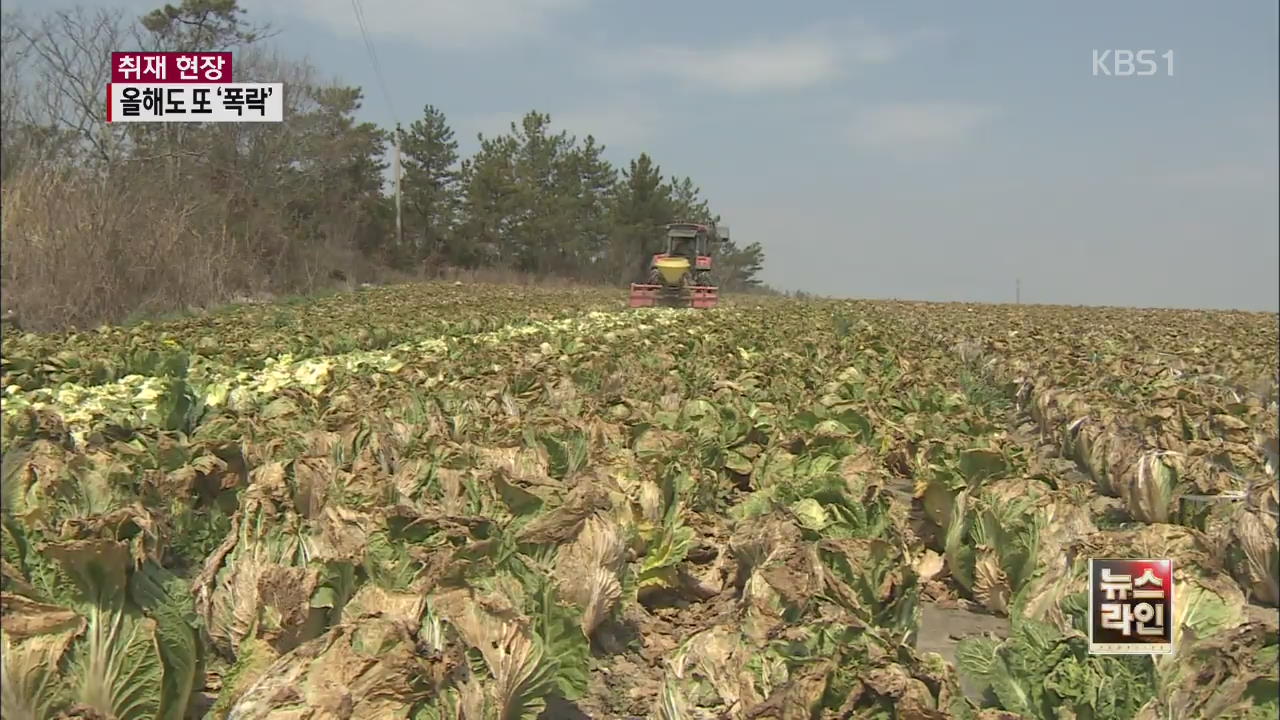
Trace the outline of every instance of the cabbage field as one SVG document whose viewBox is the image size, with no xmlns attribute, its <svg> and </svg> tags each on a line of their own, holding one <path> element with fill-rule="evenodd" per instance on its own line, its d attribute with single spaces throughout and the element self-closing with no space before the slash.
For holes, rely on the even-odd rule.
<svg viewBox="0 0 1280 720">
<path fill-rule="evenodd" d="M 622 292 L 426 284 L 375 288 L 298 303 L 242 306 L 184 319 L 50 336 L 7 332 L 3 346 L 3 713 L 4 718 L 391 720 L 563 718 L 758 719 L 910 718 L 1165 719 L 1277 717 L 1280 707 L 1277 408 L 1277 316 L 1253 313 L 737 298 L 714 310 L 625 310 Z M 1177 570 L 1174 655 L 1090 656 L 1084 626 L 1087 557 L 1173 557 Z"/>
</svg>

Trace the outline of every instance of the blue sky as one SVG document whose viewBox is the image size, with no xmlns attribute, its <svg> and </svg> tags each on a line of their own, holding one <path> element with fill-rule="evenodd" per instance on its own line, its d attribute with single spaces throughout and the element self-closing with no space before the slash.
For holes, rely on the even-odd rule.
<svg viewBox="0 0 1280 720">
<path fill-rule="evenodd" d="M 741 242 L 760 241 L 767 251 L 765 279 L 776 286 L 840 296 L 1010 302 L 1019 277 L 1024 302 L 1258 309 L 1276 311 L 1280 305 L 1277 2 L 1231 2 L 780 2 L 548 0 L 361 0 L 392 97 L 393 113 L 370 68 L 350 0 L 241 0 L 253 18 L 271 21 L 281 33 L 274 41 L 291 56 L 306 57 L 324 73 L 366 87 L 366 118 L 380 123 L 409 122 L 427 102 L 443 109 L 469 152 L 477 132 L 496 133 L 531 108 L 550 113 L 554 123 L 578 135 L 595 134 L 617 165 L 647 150 L 668 173 L 692 176 Z M 1174 74 L 1145 77 L 1094 77 L 1091 53 L 1106 48 L 1174 50 Z M 146 8 L 153 4 L 127 0 L 122 7 Z"/>
</svg>

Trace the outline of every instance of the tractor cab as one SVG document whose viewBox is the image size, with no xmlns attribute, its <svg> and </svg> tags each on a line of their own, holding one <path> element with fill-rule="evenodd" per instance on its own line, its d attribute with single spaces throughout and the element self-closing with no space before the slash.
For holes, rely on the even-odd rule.
<svg viewBox="0 0 1280 720">
<path fill-rule="evenodd" d="M 694 284 L 701 285 L 708 277 L 711 266 L 711 245 L 713 233 L 717 233 L 717 229 L 700 223 L 672 223 L 667 226 L 667 251 L 654 258 L 686 258 L 693 276 Z"/>
<path fill-rule="evenodd" d="M 700 232 L 698 226 L 674 225 L 669 227 L 667 235 L 668 243 L 666 253 L 667 257 L 684 257 L 688 259 L 691 266 L 695 264 L 698 256 L 708 256 L 706 232 Z"/>
</svg>

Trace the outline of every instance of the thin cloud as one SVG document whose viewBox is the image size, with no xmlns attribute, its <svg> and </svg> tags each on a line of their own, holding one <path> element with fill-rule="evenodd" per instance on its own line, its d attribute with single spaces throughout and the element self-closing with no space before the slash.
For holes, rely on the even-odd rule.
<svg viewBox="0 0 1280 720">
<path fill-rule="evenodd" d="M 412 41 L 431 48 L 452 50 L 487 49 L 507 42 L 547 34 L 556 18 L 586 6 L 591 0 L 359 0 L 368 32 L 374 35 L 390 36 Z M 244 5 L 259 5 L 252 9 L 292 17 L 301 17 L 321 23 L 344 35 L 359 37 L 359 28 L 351 0 L 274 0 L 269 3 L 258 0 Z"/>
<path fill-rule="evenodd" d="M 976 131 L 993 119 L 999 113 L 995 107 L 982 104 L 958 102 L 913 102 L 883 104 L 857 113 L 846 132 L 848 142 L 858 148 L 896 151 L 923 147 L 930 148 L 953 146 L 966 140 Z"/>
<path fill-rule="evenodd" d="M 852 66 L 884 64 L 897 59 L 910 47 L 938 35 L 933 30 L 896 35 L 875 28 L 861 21 L 850 21 L 770 39 L 760 38 L 713 48 L 693 48 L 681 45 L 654 45 L 639 47 L 620 55 L 615 51 L 601 58 L 599 66 L 612 73 L 637 77 L 654 76 L 674 79 L 691 88 L 743 94 L 814 87 L 834 80 Z"/>
<path fill-rule="evenodd" d="M 553 126 L 564 129 L 580 138 L 584 138 L 589 134 L 594 136 L 597 142 L 609 146 L 633 147 L 650 140 L 657 135 L 664 119 L 663 114 L 655 109 L 624 103 L 594 105 L 570 109 L 559 114 L 551 113 Z"/>
<path fill-rule="evenodd" d="M 1158 177 L 1157 181 L 1164 185 L 1177 188 L 1202 190 L 1209 189 L 1231 189 L 1268 187 L 1276 183 L 1276 170 L 1260 166 L 1226 164 L 1216 166 L 1172 172 Z"/>
<path fill-rule="evenodd" d="M 461 116 L 457 119 L 458 135 L 470 140 L 479 134 L 489 138 L 508 133 L 513 122 L 518 126 L 525 113 L 520 111 L 492 111 L 494 112 L 473 113 Z"/>
<path fill-rule="evenodd" d="M 651 139 L 659 133 L 665 117 L 659 110 L 624 102 L 612 102 L 570 107 L 562 110 L 539 108 L 551 116 L 551 132 L 565 131 L 581 140 L 592 134 L 597 143 L 610 147 L 634 147 Z M 513 123 L 518 127 L 528 111 L 511 110 L 474 114 L 461 119 L 459 135 L 469 141 L 481 133 L 487 138 L 509 133 Z"/>
<path fill-rule="evenodd" d="M 634 58 L 619 64 L 621 68 L 636 74 L 660 75 L 677 79 L 692 87 L 704 87 L 732 93 L 744 93 L 809 87 L 821 84 L 835 77 L 840 69 L 839 56 L 834 45 L 810 42 L 798 38 L 775 42 L 761 42 L 713 50 L 698 50 L 674 47 L 645 48 Z"/>
<path fill-rule="evenodd" d="M 1261 110 L 1250 111 L 1242 113 L 1238 124 L 1248 131 L 1261 133 L 1273 140 L 1280 129 L 1280 105 L 1272 100 Z"/>
</svg>

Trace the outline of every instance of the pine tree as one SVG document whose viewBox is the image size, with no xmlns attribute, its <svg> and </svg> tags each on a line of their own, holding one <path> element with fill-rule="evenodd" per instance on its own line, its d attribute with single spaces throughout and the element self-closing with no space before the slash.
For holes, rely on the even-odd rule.
<svg viewBox="0 0 1280 720">
<path fill-rule="evenodd" d="M 401 135 L 403 175 L 402 192 L 405 213 L 405 233 L 409 247 L 402 249 L 408 261 L 424 262 L 432 268 L 445 264 L 460 264 L 466 252 L 455 244 L 455 231 L 461 207 L 460 175 L 458 145 L 443 113 L 431 105 L 426 105 L 421 118 L 414 121 Z"/>
<path fill-rule="evenodd" d="M 150 32 L 161 50 L 199 52 L 231 50 L 256 41 L 263 37 L 266 28 L 248 25 L 242 18 L 246 11 L 238 5 L 237 0 L 183 0 L 177 5 L 167 4 L 144 15 L 139 21 L 143 28 Z"/>
<path fill-rule="evenodd" d="M 566 246 L 575 231 L 572 191 L 574 177 L 568 157 L 574 141 L 566 132 L 552 133 L 550 115 L 533 110 L 524 116 L 520 125 L 512 124 L 512 133 L 517 146 L 514 168 L 520 198 L 521 220 L 516 235 L 512 238 L 518 269 L 539 274 L 564 272 L 568 263 Z"/>
<path fill-rule="evenodd" d="M 294 161 L 292 175 L 298 194 L 310 208 L 303 214 L 294 214 L 300 218 L 309 218 L 316 240 L 337 238 L 325 237 L 325 228 L 348 227 L 355 248 L 380 261 L 386 261 L 394 249 L 389 245 L 390 236 L 378 220 L 385 210 L 386 202 L 382 194 L 383 174 L 386 169 L 387 133 L 372 123 L 356 121 L 355 117 L 362 104 L 362 90 L 352 87 L 311 88 L 315 108 L 298 122 L 301 157 Z"/>
<path fill-rule="evenodd" d="M 489 266 L 498 267 L 512 267 L 514 251 L 511 240 L 518 228 L 520 209 L 519 190 L 514 171 L 514 161 L 517 148 L 517 142 L 510 136 L 487 138 L 479 135 L 481 148 L 472 158 L 462 164 L 463 206 L 462 236 L 465 241 L 465 254 L 459 260 L 463 267 Z"/>
<path fill-rule="evenodd" d="M 744 290 L 762 287 L 762 280 L 757 277 L 762 270 L 764 261 L 764 251 L 759 242 L 754 242 L 740 248 L 731 241 L 726 241 L 721 244 L 716 262 L 718 275 L 724 288 L 728 290 Z"/>
<path fill-rule="evenodd" d="M 706 201 L 700 197 L 701 190 L 693 183 L 692 179 L 687 176 L 681 180 L 672 184 L 671 196 L 674 215 L 673 219 L 704 223 L 713 223 L 719 219 L 713 216 Z"/>
<path fill-rule="evenodd" d="M 649 257 L 662 249 L 661 227 L 672 220 L 673 209 L 670 186 L 663 182 L 661 170 L 646 153 L 630 162 L 628 170 L 623 171 L 616 193 L 613 215 L 614 240 L 610 253 L 611 271 L 619 281 L 637 280 L 643 277 Z"/>
<path fill-rule="evenodd" d="M 569 274 L 598 280 L 607 279 L 607 256 L 611 231 L 610 208 L 617 179 L 617 171 L 602 156 L 604 146 L 597 144 L 594 136 L 588 135 L 584 143 L 573 148 L 566 156 L 565 178 L 569 183 L 574 204 L 573 211 L 575 226 L 573 241 L 566 246 L 573 264 Z"/>
</svg>

